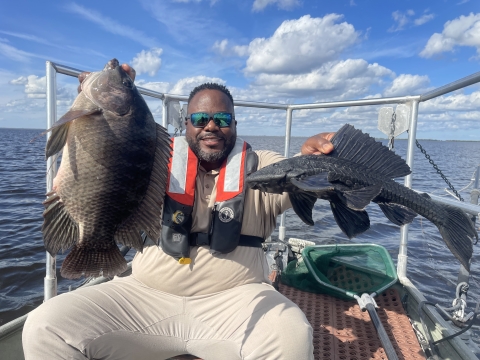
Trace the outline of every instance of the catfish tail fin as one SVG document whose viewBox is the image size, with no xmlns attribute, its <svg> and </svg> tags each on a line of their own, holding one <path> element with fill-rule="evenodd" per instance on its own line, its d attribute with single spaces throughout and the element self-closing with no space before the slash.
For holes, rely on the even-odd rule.
<svg viewBox="0 0 480 360">
<path fill-rule="evenodd" d="M 470 264 L 469 262 L 473 253 L 473 240 L 474 238 L 478 240 L 478 234 L 473 223 L 466 213 L 459 209 L 451 206 L 445 205 L 441 207 L 444 209 L 444 219 L 442 224 L 436 224 L 447 246 L 453 254 L 468 271 L 470 271 Z"/>
</svg>

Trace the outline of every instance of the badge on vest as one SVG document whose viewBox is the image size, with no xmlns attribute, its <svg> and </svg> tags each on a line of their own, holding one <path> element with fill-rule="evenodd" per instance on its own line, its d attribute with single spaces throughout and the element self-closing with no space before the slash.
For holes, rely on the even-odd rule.
<svg viewBox="0 0 480 360">
<path fill-rule="evenodd" d="M 176 224 L 181 225 L 185 220 L 185 215 L 182 211 L 178 210 L 177 211 L 176 210 L 172 216 L 172 221 Z"/>
<path fill-rule="evenodd" d="M 231 208 L 227 207 L 223 207 L 223 208 L 219 210 L 219 215 L 218 213 L 219 220 L 225 223 L 227 223 L 234 219 L 234 212 Z"/>
</svg>

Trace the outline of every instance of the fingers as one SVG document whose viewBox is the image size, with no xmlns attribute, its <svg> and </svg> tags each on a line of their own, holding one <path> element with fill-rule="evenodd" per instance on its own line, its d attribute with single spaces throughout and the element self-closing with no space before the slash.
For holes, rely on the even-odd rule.
<svg viewBox="0 0 480 360">
<path fill-rule="evenodd" d="M 82 91 L 81 86 L 82 83 L 85 79 L 90 73 L 91 72 L 83 72 L 78 75 L 78 79 L 80 84 L 79 83 L 77 90 L 79 94 Z"/>
<path fill-rule="evenodd" d="M 301 151 L 302 155 L 321 154 L 327 154 L 333 151 L 334 146 L 330 141 L 332 137 L 333 137 L 335 133 L 332 132 L 328 133 L 321 133 L 308 138 L 302 146 Z"/>
<path fill-rule="evenodd" d="M 121 66 L 124 71 L 130 76 L 132 80 L 135 80 L 136 72 L 132 67 L 127 64 L 122 64 Z"/>
</svg>

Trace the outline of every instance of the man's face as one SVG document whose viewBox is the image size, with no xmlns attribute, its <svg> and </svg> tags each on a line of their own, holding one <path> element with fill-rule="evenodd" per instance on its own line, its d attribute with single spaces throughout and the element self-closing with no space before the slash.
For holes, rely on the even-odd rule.
<svg viewBox="0 0 480 360">
<path fill-rule="evenodd" d="M 235 144 L 236 136 L 236 121 L 232 121 L 229 127 L 223 128 L 218 127 L 212 118 L 205 127 L 201 128 L 194 127 L 189 119 L 186 122 L 186 137 L 188 144 L 199 160 L 207 163 L 211 163 L 219 167 L 224 159 L 227 157 Z M 197 93 L 191 100 L 188 105 L 187 115 L 198 112 L 214 113 L 221 112 L 226 112 L 234 114 L 234 108 L 229 98 L 222 92 L 218 90 L 205 89 Z"/>
</svg>

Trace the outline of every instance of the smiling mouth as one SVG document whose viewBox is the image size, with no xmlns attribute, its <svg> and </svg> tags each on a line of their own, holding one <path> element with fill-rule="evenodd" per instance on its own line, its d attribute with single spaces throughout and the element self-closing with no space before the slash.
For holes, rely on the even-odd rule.
<svg viewBox="0 0 480 360">
<path fill-rule="evenodd" d="M 215 137 L 205 137 L 201 139 L 200 140 L 207 144 L 211 143 L 212 144 L 217 144 L 221 141 L 225 141 L 224 140 L 223 138 Z"/>
</svg>

